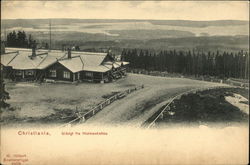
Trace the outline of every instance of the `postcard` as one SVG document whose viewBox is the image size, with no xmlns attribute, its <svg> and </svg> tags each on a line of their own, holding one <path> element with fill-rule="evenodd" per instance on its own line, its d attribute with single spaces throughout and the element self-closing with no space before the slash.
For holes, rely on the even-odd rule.
<svg viewBox="0 0 250 165">
<path fill-rule="evenodd" d="M 0 126 L 1 165 L 100 165 L 113 164 L 130 165 L 153 164 L 157 165 L 174 164 L 249 164 L 249 144 L 249 1 L 243 1 L 51 1 L 21 1 L 3 0 L 1 4 L 1 52 L 0 61 L 1 67 Z"/>
</svg>

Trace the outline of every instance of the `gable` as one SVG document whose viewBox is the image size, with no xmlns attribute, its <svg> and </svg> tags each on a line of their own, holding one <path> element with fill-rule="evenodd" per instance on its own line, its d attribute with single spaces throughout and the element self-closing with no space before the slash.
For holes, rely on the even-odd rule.
<svg viewBox="0 0 250 165">
<path fill-rule="evenodd" d="M 58 61 L 58 62 L 68 69 L 72 72 L 74 72 L 72 73 L 78 72 L 82 70 L 83 70 L 84 66 L 82 61 L 80 57 L 72 57 L 74 58 L 67 59 L 63 59 Z"/>
<path fill-rule="evenodd" d="M 104 59 L 101 64 L 105 63 L 106 62 L 112 62 L 116 60 L 109 54 L 108 53 Z"/>
<path fill-rule="evenodd" d="M 71 72 L 68 68 L 61 64 L 57 61 L 58 62 L 56 62 L 45 69 L 48 70 L 52 69 L 59 70 L 66 70 L 70 72 Z"/>
</svg>

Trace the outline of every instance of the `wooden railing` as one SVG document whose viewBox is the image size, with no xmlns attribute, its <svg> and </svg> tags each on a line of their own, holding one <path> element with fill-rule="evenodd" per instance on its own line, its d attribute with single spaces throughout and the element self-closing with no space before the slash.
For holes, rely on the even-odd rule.
<svg viewBox="0 0 250 165">
<path fill-rule="evenodd" d="M 112 103 L 117 100 L 127 96 L 129 94 L 140 89 L 144 88 L 144 85 L 140 85 L 133 88 L 128 89 L 122 92 L 118 93 L 111 97 L 100 103 L 96 106 L 90 110 L 85 113 L 81 114 L 79 113 L 77 118 L 59 127 L 64 127 L 72 124 L 77 122 L 80 123 L 84 122 L 93 116 L 104 108 Z"/>
</svg>

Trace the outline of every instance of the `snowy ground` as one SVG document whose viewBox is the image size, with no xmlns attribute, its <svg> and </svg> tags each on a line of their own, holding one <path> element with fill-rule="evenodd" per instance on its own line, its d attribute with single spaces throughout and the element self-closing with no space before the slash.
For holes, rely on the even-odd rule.
<svg viewBox="0 0 250 165">
<path fill-rule="evenodd" d="M 227 101 L 231 104 L 237 107 L 243 112 L 249 115 L 249 100 L 241 95 L 239 94 L 234 93 L 233 96 L 227 96 L 225 97 L 226 101 Z"/>
</svg>

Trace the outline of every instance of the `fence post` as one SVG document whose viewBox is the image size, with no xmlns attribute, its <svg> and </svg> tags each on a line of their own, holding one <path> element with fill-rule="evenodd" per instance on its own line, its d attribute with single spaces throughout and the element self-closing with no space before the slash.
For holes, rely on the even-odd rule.
<svg viewBox="0 0 250 165">
<path fill-rule="evenodd" d="M 163 113 L 160 114 L 160 119 L 163 119 L 164 115 L 163 117 Z"/>
<path fill-rule="evenodd" d="M 86 120 L 84 115 L 83 117 L 82 115 L 81 122 L 85 122 Z"/>
<path fill-rule="evenodd" d="M 102 106 L 104 105 L 100 104 L 100 110 L 104 107 Z"/>
<path fill-rule="evenodd" d="M 92 112 L 94 112 L 92 114 L 94 115 L 95 114 L 95 110 L 94 108 Z"/>
<path fill-rule="evenodd" d="M 152 125 L 153 128 L 155 126 L 155 122 L 153 122 Z"/>
<path fill-rule="evenodd" d="M 170 109 L 170 107 L 168 105 L 166 109 L 168 112 Z"/>
</svg>

